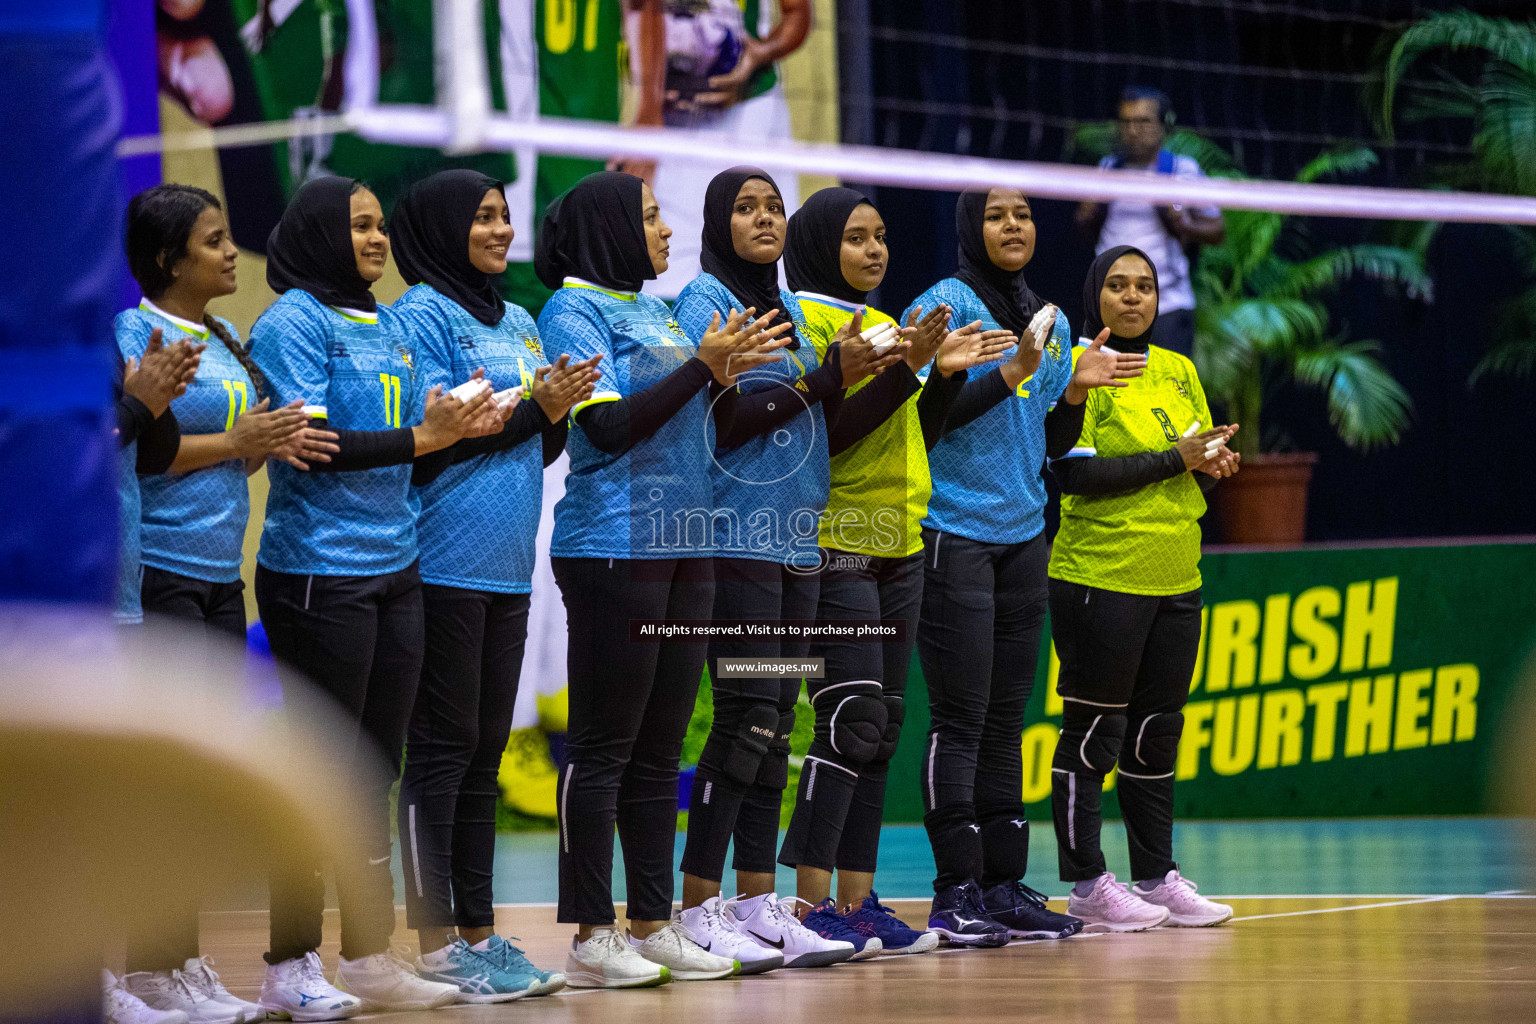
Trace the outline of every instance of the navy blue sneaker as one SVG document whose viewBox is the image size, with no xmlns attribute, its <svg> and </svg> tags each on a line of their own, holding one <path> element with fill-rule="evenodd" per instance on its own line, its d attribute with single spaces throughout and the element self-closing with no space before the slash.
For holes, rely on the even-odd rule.
<svg viewBox="0 0 1536 1024">
<path fill-rule="evenodd" d="M 852 909 L 842 918 L 852 930 L 866 937 L 880 941 L 886 954 L 913 954 L 930 952 L 938 945 L 939 936 L 931 931 L 918 931 L 911 928 L 899 919 L 891 908 L 881 905 L 875 892 L 871 891 L 858 908 Z"/>
<path fill-rule="evenodd" d="M 810 911 L 802 921 L 803 926 L 829 940 L 850 942 L 856 951 L 850 959 L 854 961 L 867 959 L 879 954 L 883 947 L 882 940 L 851 928 L 843 916 L 838 913 L 833 899 L 828 897 Z"/>
<path fill-rule="evenodd" d="M 993 948 L 1008 945 L 1011 933 L 1007 926 L 992 919 L 981 906 L 981 891 L 975 882 L 969 880 L 961 884 L 948 887 L 934 895 L 928 925 L 931 932 L 943 937 L 948 943 L 966 946 Z"/>
<path fill-rule="evenodd" d="M 987 914 L 994 920 L 1006 926 L 1011 937 L 1022 939 L 1056 939 L 1067 938 L 1080 932 L 1085 924 L 1081 919 L 1049 910 L 1044 895 L 1019 881 L 997 884 L 986 890 L 982 896 L 982 904 Z"/>
</svg>

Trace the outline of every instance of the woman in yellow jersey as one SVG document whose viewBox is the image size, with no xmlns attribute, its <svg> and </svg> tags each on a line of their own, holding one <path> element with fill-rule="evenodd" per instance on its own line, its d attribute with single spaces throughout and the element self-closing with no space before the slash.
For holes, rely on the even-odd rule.
<svg viewBox="0 0 1536 1024">
<path fill-rule="evenodd" d="M 1053 809 L 1062 880 L 1076 883 L 1069 898 L 1068 913 L 1085 921 L 1085 932 L 1138 931 L 1161 925 L 1192 927 L 1220 924 L 1231 916 L 1232 908 L 1204 899 L 1179 871 L 1172 852 L 1173 786 L 1178 744 L 1201 632 L 1200 517 L 1206 509 L 1204 494 L 1219 479 L 1237 472 L 1239 458 L 1225 446 L 1237 425 L 1210 428 L 1211 414 L 1194 366 L 1185 356 L 1148 344 L 1158 305 L 1157 273 L 1144 252 L 1122 245 L 1100 254 L 1090 269 L 1084 292 L 1084 332 L 1107 351 L 1147 353 L 1146 371 L 1125 388 L 1090 391 L 1078 444 L 1051 465 L 1063 492 L 1060 528 L 1049 565 L 1052 630 L 1061 665 L 1058 687 L 1064 702 L 1062 732 L 1053 763 Z M 1103 777 L 1117 765 L 1134 887 L 1128 888 L 1107 871 L 1099 841 Z"/>
<path fill-rule="evenodd" d="M 806 926 L 830 939 L 853 941 L 859 959 L 880 952 L 925 952 L 937 945 L 937 934 L 913 932 L 879 904 L 872 889 L 888 768 L 905 714 L 902 700 L 922 598 L 922 541 L 920 524 L 931 489 L 927 458 L 969 367 L 992 359 L 1017 341 L 1007 330 L 982 331 L 979 321 L 949 332 L 949 307 L 913 311 L 899 330 L 889 316 L 862 304 L 884 277 L 888 255 L 883 222 L 872 204 L 857 191 L 834 187 L 812 195 L 789 222 L 784 256 L 788 283 L 801 304 L 805 332 L 821 355 L 840 329 L 891 325 L 883 344 L 906 344 L 904 361 L 850 389 L 829 435 L 831 487 L 827 513 L 820 522 L 821 590 L 816 618 L 839 632 L 812 637 L 811 655 L 825 659 L 824 678 L 807 680 L 817 720 L 813 740 L 802 769 L 796 804 L 779 862 L 797 869 L 797 895 L 814 908 L 803 918 Z M 901 632 L 884 640 L 857 631 L 880 620 L 895 624 Z M 839 871 L 839 900 L 830 900 L 832 870 Z M 936 369 L 924 384 L 919 377 L 932 363 Z"/>
</svg>

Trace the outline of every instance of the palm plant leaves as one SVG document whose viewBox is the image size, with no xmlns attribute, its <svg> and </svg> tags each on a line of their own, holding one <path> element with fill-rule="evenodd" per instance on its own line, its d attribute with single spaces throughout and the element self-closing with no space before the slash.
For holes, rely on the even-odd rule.
<svg viewBox="0 0 1536 1024">
<path fill-rule="evenodd" d="M 1531 72 L 1536 72 L 1536 34 L 1528 24 L 1478 15 L 1464 10 L 1436 14 L 1406 29 L 1393 46 L 1386 63 L 1381 99 L 1382 129 L 1390 140 L 1396 93 L 1409 67 L 1426 54 L 1438 50 L 1462 51 L 1474 49 L 1484 51 L 1499 60 Z"/>
<path fill-rule="evenodd" d="M 1291 355 L 1291 368 L 1297 382 L 1326 390 L 1330 422 L 1342 441 L 1363 452 L 1397 443 L 1411 419 L 1411 400 L 1406 391 L 1375 356 L 1381 347 L 1374 341 L 1342 342 L 1336 339 L 1327 339 L 1315 345 L 1296 349 Z"/>
<path fill-rule="evenodd" d="M 1285 264 L 1283 277 L 1272 286 L 1274 294 L 1288 296 L 1317 296 L 1333 292 L 1348 278 L 1360 276 L 1383 283 L 1402 286 L 1409 297 L 1429 301 L 1433 299 L 1433 285 L 1422 254 L 1403 247 L 1368 243 L 1340 247 L 1299 263 Z"/>
</svg>

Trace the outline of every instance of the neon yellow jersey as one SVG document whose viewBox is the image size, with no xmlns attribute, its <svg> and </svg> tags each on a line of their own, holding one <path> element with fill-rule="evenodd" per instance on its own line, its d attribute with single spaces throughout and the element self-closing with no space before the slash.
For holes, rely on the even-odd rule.
<svg viewBox="0 0 1536 1024">
<path fill-rule="evenodd" d="M 878 427 L 848 449 L 830 458 L 830 494 L 826 516 L 821 519 L 818 541 L 823 548 L 881 557 L 904 557 L 922 551 L 921 520 L 926 513 L 932 487 L 928 459 L 917 408 L 918 391 Z M 821 360 L 836 333 L 852 317 L 855 306 L 823 295 L 797 292 L 807 331 Z M 865 327 L 893 321 L 889 315 L 866 306 L 863 319 Z M 850 396 L 869 384 L 873 378 L 868 378 L 847 391 Z"/>
<path fill-rule="evenodd" d="M 1161 596 L 1188 592 L 1202 586 L 1199 568 L 1201 532 L 1197 521 L 1207 506 L 1193 473 L 1186 473 L 1127 492 L 1104 495 L 1062 495 L 1061 526 L 1054 542 L 1048 573 L 1052 578 L 1124 593 Z M 1079 442 L 1066 457 L 1118 457 L 1171 448 L 1194 422 L 1204 431 L 1212 426 L 1209 407 L 1193 363 L 1183 355 L 1152 345 L 1145 374 L 1122 389 L 1098 388 L 1090 392 Z M 1073 354 L 1074 362 L 1087 343 L 1081 339 Z"/>
</svg>

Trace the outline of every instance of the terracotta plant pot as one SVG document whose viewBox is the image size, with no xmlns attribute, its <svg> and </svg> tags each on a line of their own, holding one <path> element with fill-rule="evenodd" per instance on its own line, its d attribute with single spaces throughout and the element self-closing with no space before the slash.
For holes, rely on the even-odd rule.
<svg viewBox="0 0 1536 1024">
<path fill-rule="evenodd" d="M 1311 475 L 1318 456 L 1311 452 L 1268 454 L 1245 457 L 1238 475 L 1221 481 L 1217 488 L 1216 509 L 1223 542 L 1231 544 L 1300 544 L 1305 538 L 1307 499 Z"/>
</svg>

